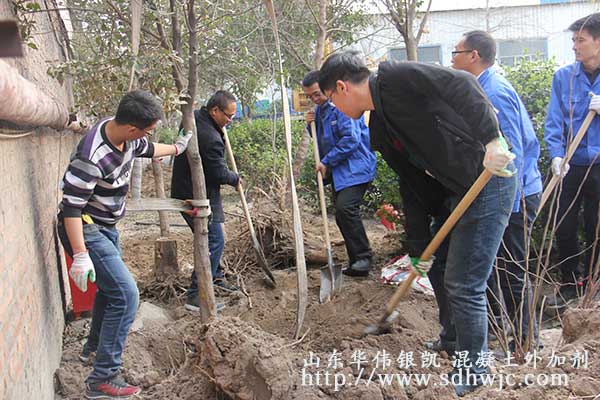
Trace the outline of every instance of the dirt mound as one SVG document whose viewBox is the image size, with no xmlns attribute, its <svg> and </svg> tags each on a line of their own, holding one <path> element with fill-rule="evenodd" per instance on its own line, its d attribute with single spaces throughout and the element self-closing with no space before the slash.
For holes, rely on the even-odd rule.
<svg viewBox="0 0 600 400">
<path fill-rule="evenodd" d="M 288 398 L 292 389 L 293 374 L 292 363 L 293 355 L 285 349 L 285 342 L 279 338 L 237 318 L 220 318 L 207 325 L 207 329 L 200 341 L 201 357 L 209 366 L 217 386 L 234 399 L 246 400 L 259 399 L 279 399 Z"/>
<path fill-rule="evenodd" d="M 578 341 L 584 341 L 588 339 L 596 339 L 600 338 L 600 306 L 596 306 L 595 308 L 574 308 L 566 311 L 563 316 L 563 337 L 566 343 L 572 343 Z"/>
</svg>

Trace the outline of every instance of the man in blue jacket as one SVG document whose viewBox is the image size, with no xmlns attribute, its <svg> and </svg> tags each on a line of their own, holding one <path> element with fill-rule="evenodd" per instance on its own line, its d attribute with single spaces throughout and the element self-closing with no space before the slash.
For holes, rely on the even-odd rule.
<svg viewBox="0 0 600 400">
<path fill-rule="evenodd" d="M 595 259 L 591 260 L 596 235 L 598 204 L 600 200 L 600 120 L 595 118 L 570 161 L 561 168 L 562 161 L 566 153 L 566 145 L 571 142 L 581 126 L 589 110 L 600 111 L 600 96 L 592 95 L 600 91 L 600 13 L 595 13 L 574 22 L 569 28 L 573 35 L 573 46 L 576 62 L 560 69 L 554 75 L 550 100 L 545 127 L 545 140 L 550 157 L 552 174 L 564 177 L 558 205 L 558 218 L 563 220 L 557 228 L 557 242 L 561 261 L 560 266 L 562 284 L 554 305 L 563 306 L 568 301 L 577 297 L 577 286 L 583 284 L 598 256 L 599 249 L 595 250 Z M 578 239 L 578 216 L 583 202 L 586 245 L 586 252 L 580 253 Z M 580 254 L 583 254 L 583 265 L 580 266 Z"/>
<path fill-rule="evenodd" d="M 306 120 L 309 124 L 315 120 L 317 131 L 317 137 L 321 161 L 315 168 L 322 173 L 325 183 L 332 183 L 336 222 L 343 236 L 349 260 L 348 267 L 343 270 L 344 274 L 350 276 L 367 276 L 371 265 L 372 252 L 360 215 L 360 206 L 364 195 L 370 183 L 374 179 L 376 170 L 376 155 L 370 150 L 369 139 L 369 132 L 363 117 L 354 121 L 342 113 L 321 93 L 318 82 L 319 75 L 318 71 L 311 71 L 304 78 L 302 82 L 304 92 L 316 105 L 315 109 L 307 113 Z"/>
<path fill-rule="evenodd" d="M 476 76 L 486 95 L 496 110 L 501 132 L 506 136 L 512 145 L 511 152 L 516 156 L 513 161 L 517 170 L 517 190 L 508 226 L 505 231 L 499 251 L 497 268 L 488 281 L 488 287 L 491 292 L 488 298 L 497 322 L 502 326 L 502 311 L 501 300 L 503 296 L 507 314 L 520 337 L 524 339 L 528 336 L 530 315 L 536 310 L 530 310 L 531 288 L 529 278 L 526 273 L 528 265 L 526 261 L 529 236 L 525 233 L 530 231 L 541 200 L 542 182 L 537 163 L 540 153 L 540 146 L 527 111 L 519 96 L 513 87 L 493 66 L 496 54 L 495 40 L 485 31 L 472 31 L 465 34 L 452 53 L 452 66 L 456 69 L 467 71 Z M 534 323 L 532 329 L 534 339 L 537 335 Z M 500 282 L 501 292 L 497 289 Z"/>
</svg>

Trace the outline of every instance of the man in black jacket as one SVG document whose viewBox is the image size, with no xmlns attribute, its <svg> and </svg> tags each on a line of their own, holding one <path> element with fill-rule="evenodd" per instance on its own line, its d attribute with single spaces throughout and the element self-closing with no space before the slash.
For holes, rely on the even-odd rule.
<svg viewBox="0 0 600 400">
<path fill-rule="evenodd" d="M 396 169 L 402 181 L 410 187 L 417 187 L 426 173 L 438 181 L 449 193 L 450 208 L 454 208 L 485 167 L 493 176 L 490 181 L 455 226 L 450 239 L 444 281 L 456 333 L 456 356 L 452 378 L 457 394 L 461 396 L 481 385 L 488 366 L 486 287 L 501 239 L 508 222 L 516 190 L 513 159 L 500 133 L 494 110 L 474 77 L 467 73 L 429 64 L 410 62 L 401 63 L 385 62 L 380 64 L 377 75 L 372 75 L 356 52 L 345 52 L 331 55 L 321 68 L 319 84 L 323 93 L 333 101 L 337 108 L 352 118 L 358 118 L 367 110 L 372 110 L 370 121 L 371 143 L 374 150 L 386 149 L 382 154 L 389 164 L 397 157 L 406 157 L 412 168 Z M 418 259 L 413 263 L 422 271 L 424 262 Z"/>
<path fill-rule="evenodd" d="M 224 215 L 221 198 L 220 186 L 226 184 L 236 187 L 240 178 L 237 174 L 227 168 L 224 156 L 224 139 L 223 128 L 231 122 L 236 112 L 236 99 L 230 92 L 220 90 L 216 92 L 208 101 L 206 107 L 194 111 L 198 140 L 198 145 L 205 177 L 207 196 L 209 200 L 212 213 L 210 222 L 208 226 L 208 236 L 212 277 L 215 284 L 230 290 L 238 289 L 225 281 L 220 262 L 224 247 L 224 236 L 223 231 Z M 181 199 L 193 199 L 191 173 L 187 158 L 187 154 L 184 152 L 175 158 L 173 170 L 171 189 L 171 197 Z M 194 270 L 191 280 L 191 284 L 187 292 L 187 300 L 185 308 L 192 311 L 199 311 L 197 278 Z M 182 213 L 188 225 L 193 231 L 193 220 L 189 215 Z"/>
</svg>

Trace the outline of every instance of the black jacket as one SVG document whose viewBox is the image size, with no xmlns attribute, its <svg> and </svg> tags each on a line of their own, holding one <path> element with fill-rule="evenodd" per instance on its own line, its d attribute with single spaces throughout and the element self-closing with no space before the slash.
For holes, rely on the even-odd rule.
<svg viewBox="0 0 600 400">
<path fill-rule="evenodd" d="M 206 108 L 202 106 L 201 110 L 195 110 L 194 114 L 197 132 L 199 152 L 201 157 L 205 178 L 207 194 L 211 206 L 213 222 L 224 222 L 224 218 L 220 190 L 220 185 L 227 184 L 234 186 L 238 185 L 239 178 L 237 174 L 227 168 L 224 156 L 225 148 L 222 129 L 214 122 Z M 186 199 L 193 199 L 191 174 L 186 152 L 184 152 L 175 158 L 171 186 L 171 198 Z"/>
<path fill-rule="evenodd" d="M 395 169 L 400 178 L 410 186 L 418 185 L 419 178 L 413 174 L 415 170 L 428 171 L 446 188 L 456 194 L 463 195 L 476 179 L 483 169 L 482 163 L 485 151 L 485 145 L 499 135 L 499 128 L 494 109 L 486 97 L 474 76 L 468 73 L 430 64 L 414 62 L 382 62 L 379 67 L 378 74 L 370 78 L 369 84 L 375 109 L 370 118 L 371 147 L 375 150 L 379 150 L 387 161 L 396 157 L 398 148 L 406 152 L 404 156 L 416 169 Z"/>
</svg>

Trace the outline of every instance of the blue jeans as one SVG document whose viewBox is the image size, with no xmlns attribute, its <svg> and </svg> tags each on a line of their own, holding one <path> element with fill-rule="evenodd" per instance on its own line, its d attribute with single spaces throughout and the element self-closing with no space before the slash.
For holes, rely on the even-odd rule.
<svg viewBox="0 0 600 400">
<path fill-rule="evenodd" d="M 488 333 L 487 303 L 486 294 L 487 282 L 492 270 L 497 252 L 511 213 L 516 191 L 516 176 L 505 178 L 493 176 L 455 226 L 450 240 L 444 280 L 456 333 L 456 352 L 467 352 L 470 365 L 465 367 L 472 373 L 478 374 L 487 372 L 486 366 L 477 366 L 476 362 L 481 353 L 488 351 L 487 337 Z M 450 198 L 453 209 L 462 197 L 454 195 Z"/>
<path fill-rule="evenodd" d="M 211 269 L 213 280 L 224 278 L 220 263 L 224 248 L 225 242 L 223 231 L 222 224 L 217 222 L 210 222 L 208 225 L 208 241 L 210 256 Z M 194 298 L 198 296 L 198 287 L 196 274 L 194 269 L 191 278 L 191 284 L 187 291 L 188 298 Z"/>
<path fill-rule="evenodd" d="M 90 334 L 84 347 L 85 351 L 96 351 L 96 357 L 93 369 L 87 380 L 92 381 L 100 381 L 111 378 L 118 373 L 122 364 L 121 356 L 124 348 L 129 329 L 135 318 L 139 302 L 139 293 L 135 282 L 122 259 L 118 232 L 115 227 L 109 228 L 95 224 L 83 225 L 85 243 L 96 272 L 96 284 L 98 288 L 94 302 Z"/>
</svg>

